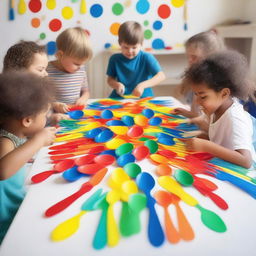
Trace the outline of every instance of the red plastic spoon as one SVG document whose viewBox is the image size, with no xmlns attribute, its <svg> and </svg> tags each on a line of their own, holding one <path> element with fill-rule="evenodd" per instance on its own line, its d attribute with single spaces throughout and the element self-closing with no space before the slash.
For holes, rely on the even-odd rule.
<svg viewBox="0 0 256 256">
<path fill-rule="evenodd" d="M 62 172 L 73 167 L 75 164 L 74 160 L 70 159 L 66 159 L 66 160 L 61 161 L 54 165 L 54 169 L 52 170 L 42 172 L 35 175 L 31 177 L 31 181 L 34 183 L 38 183 L 43 181 L 49 177 L 53 174 L 57 173 Z"/>
<path fill-rule="evenodd" d="M 224 210 L 227 210 L 228 209 L 228 205 L 225 200 L 216 194 L 211 191 L 207 190 L 204 190 L 204 189 L 200 187 L 195 184 L 192 185 L 203 195 L 208 197 L 220 208 Z"/>
<path fill-rule="evenodd" d="M 55 204 L 46 210 L 45 215 L 46 217 L 50 217 L 64 210 L 76 200 L 80 197 L 87 192 L 89 192 L 92 188 L 98 184 L 99 184 L 106 174 L 108 169 L 106 168 L 103 169 L 99 171 L 90 178 L 89 181 L 88 181 L 83 184 L 82 185 L 79 190 L 66 198 Z"/>
</svg>

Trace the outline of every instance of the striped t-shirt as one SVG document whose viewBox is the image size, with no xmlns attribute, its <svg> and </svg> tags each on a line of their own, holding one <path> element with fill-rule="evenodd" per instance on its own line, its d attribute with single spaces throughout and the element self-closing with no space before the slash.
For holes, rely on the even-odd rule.
<svg viewBox="0 0 256 256">
<path fill-rule="evenodd" d="M 79 70 L 74 73 L 69 73 L 62 71 L 58 69 L 51 63 L 48 64 L 47 71 L 49 76 L 49 80 L 54 84 L 55 88 L 55 100 L 58 102 L 62 102 L 68 104 L 74 104 L 78 100 L 80 96 L 82 91 L 84 91 L 88 90 L 88 88 L 87 75 L 85 70 L 85 66 L 82 66 Z"/>
</svg>

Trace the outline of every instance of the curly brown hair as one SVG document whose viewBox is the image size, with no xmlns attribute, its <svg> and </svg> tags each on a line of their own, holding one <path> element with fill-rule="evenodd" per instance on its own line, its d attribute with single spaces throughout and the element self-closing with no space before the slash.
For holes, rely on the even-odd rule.
<svg viewBox="0 0 256 256">
<path fill-rule="evenodd" d="M 53 101 L 53 91 L 52 86 L 46 78 L 42 78 L 28 72 L 12 72 L 11 71 L 0 74 L 0 123 L 3 123 L 11 118 L 19 120 L 25 117 L 36 115 L 45 109 L 47 109 L 48 105 Z"/>
<path fill-rule="evenodd" d="M 18 70 L 25 69 L 29 68 L 33 61 L 34 55 L 37 53 L 42 54 L 42 53 L 46 54 L 46 52 L 45 47 L 36 43 L 32 41 L 20 41 L 20 42 L 10 47 L 7 52 L 4 58 L 3 68 L 3 72 L 5 72 L 11 70 Z"/>
<path fill-rule="evenodd" d="M 253 81 L 250 77 L 248 64 L 246 59 L 244 55 L 232 50 L 228 50 L 217 53 L 211 55 L 201 62 L 193 65 L 185 72 L 183 82 L 185 84 L 191 84 L 195 85 L 200 84 L 206 84 L 210 88 L 217 92 L 221 91 L 224 88 L 229 88 L 232 96 L 243 100 L 247 100 L 249 96 L 253 98 L 255 90 L 255 85 Z"/>
</svg>

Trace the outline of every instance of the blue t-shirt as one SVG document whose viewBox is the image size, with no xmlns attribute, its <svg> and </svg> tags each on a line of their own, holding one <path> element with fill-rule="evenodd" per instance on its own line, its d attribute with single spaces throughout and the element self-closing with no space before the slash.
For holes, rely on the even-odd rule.
<svg viewBox="0 0 256 256">
<path fill-rule="evenodd" d="M 120 82 L 125 85 L 125 95 L 131 94 L 134 89 L 139 83 L 150 79 L 154 76 L 161 71 L 161 67 L 155 57 L 151 54 L 146 52 L 140 51 L 137 56 L 132 59 L 127 59 L 124 55 L 120 53 L 112 55 L 110 58 L 107 70 L 107 75 L 116 79 Z M 141 97 L 149 97 L 154 95 L 152 88 L 146 88 L 143 93 Z M 109 97 L 112 98 L 119 98 L 122 96 L 118 95 L 114 89 Z"/>
<path fill-rule="evenodd" d="M 0 180 L 0 245 L 15 215 L 19 208 L 19 207 L 23 200 L 25 195 L 25 190 L 24 186 L 25 180 L 25 167 L 21 167 L 16 173 L 16 174 L 5 180 Z M 9 138 L 14 144 L 16 149 L 26 141 L 4 130 L 0 129 L 0 136 Z"/>
</svg>

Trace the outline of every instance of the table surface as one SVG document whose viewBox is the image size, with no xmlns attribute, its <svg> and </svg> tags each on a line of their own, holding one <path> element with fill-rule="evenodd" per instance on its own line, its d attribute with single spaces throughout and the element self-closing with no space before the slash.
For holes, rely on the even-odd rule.
<svg viewBox="0 0 256 256">
<path fill-rule="evenodd" d="M 60 174 L 54 174 L 46 180 L 38 184 L 30 184 L 30 178 L 35 174 L 46 170 L 50 170 L 52 166 L 47 156 L 48 148 L 44 148 L 39 151 L 27 180 L 28 188 L 28 192 L 4 240 L 0 248 L 0 256 L 11 256 L 15 255 L 24 256 L 50 256 L 52 255 L 71 256 L 93 255 L 130 256 L 132 252 L 135 255 L 173 255 L 177 256 L 188 255 L 205 255 L 210 256 L 223 255 L 227 256 L 242 255 L 251 256 L 255 255 L 256 249 L 255 237 L 256 227 L 256 204 L 254 199 L 244 192 L 228 183 L 223 182 L 210 177 L 207 178 L 216 183 L 219 187 L 216 193 L 225 199 L 229 205 L 229 209 L 225 211 L 220 209 L 208 198 L 204 197 L 191 187 L 185 187 L 186 191 L 197 198 L 202 206 L 217 213 L 224 221 L 227 226 L 227 231 L 223 233 L 214 232 L 203 225 L 200 219 L 200 212 L 194 207 L 189 206 L 182 202 L 180 204 L 195 233 L 195 238 L 191 241 L 181 241 L 176 244 L 171 244 L 166 240 L 162 246 L 157 248 L 152 246 L 149 242 L 147 236 L 148 210 L 143 210 L 140 217 L 142 226 L 141 233 L 128 238 L 121 238 L 119 244 L 113 248 L 107 247 L 98 251 L 93 249 L 92 242 L 101 213 L 100 211 L 87 212 L 81 219 L 79 230 L 72 237 L 60 242 L 52 242 L 50 239 L 50 232 L 60 223 L 79 213 L 82 203 L 93 193 L 99 188 L 103 188 L 107 192 L 106 182 L 111 172 L 115 167 L 111 166 L 102 182 L 94 189 L 81 197 L 66 209 L 60 213 L 49 218 L 44 217 L 45 210 L 55 203 L 78 190 L 81 184 L 88 179 L 85 177 L 72 183 L 66 183 Z M 154 176 L 156 167 L 149 163 L 148 160 L 144 160 L 139 163 L 143 171 L 148 171 Z M 163 210 L 160 206 L 156 205 L 156 209 L 163 227 L 164 227 Z M 169 211 L 175 225 L 177 224 L 175 208 L 171 204 Z M 121 204 L 119 201 L 114 207 L 116 219 L 119 219 Z M 156 185 L 153 190 L 153 192 L 160 188 Z"/>
</svg>

